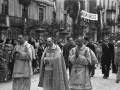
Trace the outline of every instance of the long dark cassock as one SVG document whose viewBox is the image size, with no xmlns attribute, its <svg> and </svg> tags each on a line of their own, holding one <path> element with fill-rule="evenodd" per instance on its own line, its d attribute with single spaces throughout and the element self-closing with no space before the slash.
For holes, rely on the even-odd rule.
<svg viewBox="0 0 120 90">
<path fill-rule="evenodd" d="M 95 47 L 93 44 L 88 43 L 86 46 L 90 48 L 95 54 L 96 56 L 96 52 Z M 92 65 L 92 66 L 91 70 L 92 68 L 91 75 L 92 77 L 95 73 L 95 65 Z"/>
<path fill-rule="evenodd" d="M 107 43 L 103 43 L 102 46 L 102 55 L 101 62 L 102 70 L 102 74 L 104 74 L 104 77 L 109 77 L 109 72 L 112 58 L 113 52 L 113 48 L 111 43 L 105 44 Z"/>
</svg>

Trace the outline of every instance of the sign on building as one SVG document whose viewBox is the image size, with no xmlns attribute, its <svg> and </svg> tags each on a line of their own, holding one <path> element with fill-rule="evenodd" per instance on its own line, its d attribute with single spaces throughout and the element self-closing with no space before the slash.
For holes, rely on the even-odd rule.
<svg viewBox="0 0 120 90">
<path fill-rule="evenodd" d="M 90 13 L 87 12 L 82 10 L 81 13 L 81 17 L 86 19 L 93 20 L 98 20 L 98 14 L 94 14 Z"/>
</svg>

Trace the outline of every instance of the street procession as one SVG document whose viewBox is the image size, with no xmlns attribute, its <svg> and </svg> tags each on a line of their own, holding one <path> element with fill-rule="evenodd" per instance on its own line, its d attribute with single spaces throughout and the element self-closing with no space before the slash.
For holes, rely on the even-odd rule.
<svg viewBox="0 0 120 90">
<path fill-rule="evenodd" d="M 120 90 L 120 0 L 0 0 L 0 90 Z"/>
</svg>

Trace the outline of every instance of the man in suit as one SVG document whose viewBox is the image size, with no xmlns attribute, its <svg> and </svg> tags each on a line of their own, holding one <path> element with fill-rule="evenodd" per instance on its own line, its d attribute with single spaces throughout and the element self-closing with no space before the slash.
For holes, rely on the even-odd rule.
<svg viewBox="0 0 120 90">
<path fill-rule="evenodd" d="M 109 77 L 109 74 L 111 62 L 113 55 L 114 52 L 113 51 L 114 47 L 113 46 L 109 41 L 109 37 L 107 36 L 105 36 L 104 39 L 104 43 L 102 45 L 102 55 L 101 62 L 102 70 L 102 74 L 104 74 L 103 78 L 106 79 Z"/>
<path fill-rule="evenodd" d="M 69 60 L 69 52 L 72 48 L 76 46 L 74 43 L 73 38 L 72 37 L 68 37 L 67 40 L 67 45 L 66 43 L 63 47 L 63 55 L 65 60 L 66 66 L 66 68 L 69 68 L 69 75 L 71 73 L 72 65 L 70 61 Z"/>
<path fill-rule="evenodd" d="M 88 37 L 84 37 L 84 44 L 92 50 L 95 54 L 96 56 L 96 52 L 95 47 L 93 43 L 93 40 L 91 38 L 90 41 Z M 90 72 L 91 76 L 92 77 L 93 77 L 95 73 L 95 65 L 92 65 L 91 70 L 92 68 L 91 74 Z"/>
</svg>

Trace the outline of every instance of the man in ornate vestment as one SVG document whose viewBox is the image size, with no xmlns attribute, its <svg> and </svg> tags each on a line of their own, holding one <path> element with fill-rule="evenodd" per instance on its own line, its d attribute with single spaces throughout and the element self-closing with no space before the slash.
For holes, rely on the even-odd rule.
<svg viewBox="0 0 120 90">
<path fill-rule="evenodd" d="M 115 58 L 114 62 L 116 66 L 117 71 L 116 82 L 117 83 L 119 83 L 120 81 L 120 41 L 117 41 L 117 46 L 115 48 Z"/>
<path fill-rule="evenodd" d="M 69 90 L 68 83 L 68 79 L 67 75 L 66 68 L 63 56 L 61 50 L 59 46 L 54 44 L 53 41 L 53 39 L 52 38 L 48 38 L 47 41 L 47 46 L 42 56 L 41 60 L 40 73 L 40 77 L 38 86 L 41 87 L 43 87 L 44 90 Z"/>
<path fill-rule="evenodd" d="M 77 46 L 74 48 L 70 50 L 69 60 L 70 60 L 73 65 L 72 68 L 70 79 L 70 89 L 73 90 L 90 90 L 92 89 L 90 77 L 90 71 L 89 66 L 91 63 L 91 54 L 90 56 L 89 48 L 84 45 L 83 42 L 83 37 L 81 36 L 79 36 L 76 41 Z"/>
<path fill-rule="evenodd" d="M 15 56 L 14 59 L 15 57 L 15 61 L 13 73 L 13 79 L 14 77 L 13 82 L 13 89 L 11 90 L 30 90 L 31 82 L 32 69 L 31 65 L 32 55 L 31 45 L 27 43 L 22 35 L 19 35 L 18 38 L 18 43 L 20 44 L 16 45 L 15 49 L 14 47 L 13 56 Z"/>
</svg>

